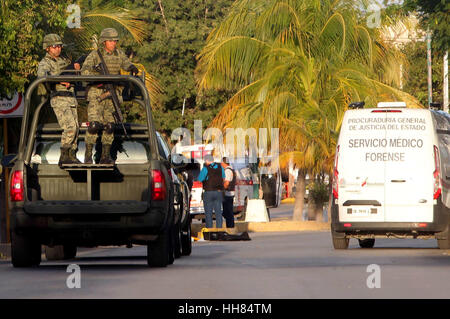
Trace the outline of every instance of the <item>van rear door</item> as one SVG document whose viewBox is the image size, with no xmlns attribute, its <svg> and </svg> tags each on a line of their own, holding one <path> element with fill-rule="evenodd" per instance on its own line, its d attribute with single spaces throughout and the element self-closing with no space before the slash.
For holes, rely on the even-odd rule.
<svg viewBox="0 0 450 319">
<path fill-rule="evenodd" d="M 385 167 L 384 163 L 377 154 L 385 152 L 386 146 L 386 113 L 372 113 L 370 109 L 348 110 L 344 117 L 338 144 L 337 157 L 338 192 L 339 218 L 341 222 L 384 222 L 385 194 L 384 188 L 385 174 Z"/>
<path fill-rule="evenodd" d="M 433 222 L 433 196 L 434 180 L 433 173 L 435 169 L 434 157 L 435 135 L 431 114 L 428 110 L 406 109 L 401 109 L 396 112 L 391 111 L 386 114 L 393 124 L 387 131 L 388 141 L 386 153 L 399 160 L 385 160 L 385 175 L 386 179 L 385 190 L 385 222 Z"/>
<path fill-rule="evenodd" d="M 375 109 L 350 110 L 345 113 L 338 145 L 337 160 L 339 217 L 341 222 L 433 222 L 434 187 L 435 157 L 434 153 L 439 153 L 437 147 L 437 140 L 430 111 L 426 110 L 399 108 L 381 108 Z"/>
</svg>

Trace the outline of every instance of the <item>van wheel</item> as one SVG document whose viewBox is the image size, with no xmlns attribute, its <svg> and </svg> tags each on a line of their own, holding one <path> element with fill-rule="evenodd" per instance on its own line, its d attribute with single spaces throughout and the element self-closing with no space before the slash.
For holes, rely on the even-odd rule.
<svg viewBox="0 0 450 319">
<path fill-rule="evenodd" d="M 182 229 L 181 236 L 181 247 L 182 255 L 184 256 L 188 256 L 191 254 L 192 250 L 192 246 L 191 229 L 191 218 L 189 215 L 189 219 L 188 221 L 185 229 Z"/>
<path fill-rule="evenodd" d="M 447 226 L 445 230 L 442 232 L 436 234 L 436 237 L 439 249 L 450 249 L 450 232 L 449 230 L 450 226 Z"/>
<path fill-rule="evenodd" d="M 25 267 L 38 266 L 41 261 L 41 247 L 40 243 L 33 239 L 24 235 L 20 235 L 13 231 L 11 233 L 11 257 L 12 263 L 14 267 Z"/>
<path fill-rule="evenodd" d="M 332 240 L 334 249 L 347 249 L 349 245 L 349 238 L 342 238 L 341 236 L 337 236 L 337 234 L 336 232 L 332 230 L 331 232 L 332 236 Z"/>
<path fill-rule="evenodd" d="M 375 243 L 375 239 L 370 239 L 371 238 L 367 239 L 358 239 L 360 247 L 363 248 L 373 248 Z"/>
<path fill-rule="evenodd" d="M 65 244 L 67 245 L 57 245 L 53 247 L 45 246 L 44 247 L 44 251 L 46 258 L 48 261 L 59 260 L 71 259 L 75 258 L 77 251 L 77 247 L 74 245 L 69 245 Z"/>
<path fill-rule="evenodd" d="M 450 236 L 449 238 L 443 239 L 437 239 L 437 241 L 439 249 L 450 249 Z"/>
<path fill-rule="evenodd" d="M 150 267 L 166 267 L 169 263 L 169 251 L 170 241 L 171 234 L 168 228 L 161 233 L 155 241 L 148 242 L 147 247 L 147 262 Z"/>
</svg>

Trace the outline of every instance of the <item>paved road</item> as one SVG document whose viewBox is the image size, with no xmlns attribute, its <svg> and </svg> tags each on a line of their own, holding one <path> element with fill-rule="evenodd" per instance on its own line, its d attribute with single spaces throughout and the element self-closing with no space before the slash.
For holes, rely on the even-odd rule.
<svg viewBox="0 0 450 319">
<path fill-rule="evenodd" d="M 75 260 L 63 262 L 42 262 L 40 267 L 32 269 L 14 269 L 8 261 L 0 261 L 0 298 L 198 298 L 218 298 L 222 299 L 237 298 L 450 298 L 450 251 L 437 250 L 436 240 L 414 240 L 378 239 L 374 249 L 360 249 L 356 240 L 351 240 L 350 249 L 343 251 L 332 250 L 329 232 L 305 233 L 251 233 L 252 240 L 248 242 L 195 242 L 192 256 L 177 259 L 174 265 L 164 269 L 151 269 L 146 266 L 145 247 L 83 249 Z M 67 276 L 66 268 L 69 263 L 77 263 L 81 269 L 81 288 L 68 289 L 66 285 Z M 372 273 L 366 272 L 369 264 L 380 265 L 381 288 L 368 289 L 366 281 Z"/>
</svg>

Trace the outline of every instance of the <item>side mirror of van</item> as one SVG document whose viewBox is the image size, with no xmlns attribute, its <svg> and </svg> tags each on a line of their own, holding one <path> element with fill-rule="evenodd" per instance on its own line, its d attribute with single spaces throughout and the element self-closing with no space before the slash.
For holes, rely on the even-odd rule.
<svg viewBox="0 0 450 319">
<path fill-rule="evenodd" d="M 1 163 L 2 166 L 8 168 L 12 168 L 14 165 L 15 159 L 16 161 L 17 154 L 8 154 L 3 157 Z"/>
</svg>

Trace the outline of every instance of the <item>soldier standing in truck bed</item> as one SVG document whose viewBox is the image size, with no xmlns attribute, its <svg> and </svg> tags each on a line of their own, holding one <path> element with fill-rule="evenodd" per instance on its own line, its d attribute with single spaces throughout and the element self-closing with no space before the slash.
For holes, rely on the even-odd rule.
<svg viewBox="0 0 450 319">
<path fill-rule="evenodd" d="M 111 98 L 102 99 L 101 96 L 106 92 L 102 84 L 95 84 L 90 86 L 87 97 L 89 102 L 88 109 L 88 127 L 85 140 L 86 144 L 86 149 L 84 163 L 93 164 L 92 155 L 93 146 L 96 142 L 99 132 L 103 130 L 101 139 L 102 145 L 102 151 L 100 164 L 113 164 L 114 162 L 110 154 L 111 147 L 114 137 L 114 119 L 113 114 L 114 110 L 114 106 Z M 121 50 L 116 47 L 119 40 L 119 33 L 113 28 L 107 28 L 101 31 L 99 42 L 99 50 L 103 57 L 108 70 L 111 75 L 119 75 L 121 68 L 134 74 L 138 74 L 138 70 Z M 99 75 L 98 65 L 102 62 L 98 53 L 95 49 L 87 57 L 82 66 L 82 75 Z M 121 89 L 116 86 L 117 95 L 122 103 Z"/>
<path fill-rule="evenodd" d="M 63 130 L 61 138 L 61 154 L 59 160 L 59 165 L 64 164 L 80 164 L 81 162 L 76 158 L 77 142 L 79 130 L 77 110 L 77 101 L 74 94 L 74 88 L 68 82 L 62 82 L 51 86 L 50 98 L 50 104 L 54 111 L 60 126 Z M 48 52 L 38 65 L 37 77 L 49 76 L 55 76 L 60 75 L 63 70 L 72 63 L 68 60 L 60 57 L 63 44 L 60 36 L 56 34 L 49 34 L 44 37 L 43 44 L 43 49 Z M 80 70 L 80 65 L 76 62 L 73 67 Z"/>
</svg>

